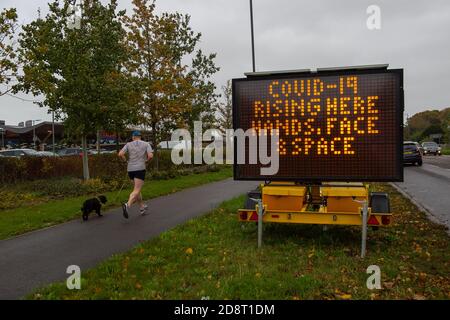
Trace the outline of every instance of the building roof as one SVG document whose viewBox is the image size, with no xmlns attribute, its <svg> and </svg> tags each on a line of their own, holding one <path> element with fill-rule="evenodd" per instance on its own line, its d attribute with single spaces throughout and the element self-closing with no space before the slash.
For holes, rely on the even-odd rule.
<svg viewBox="0 0 450 320">
<path fill-rule="evenodd" d="M 33 126 L 23 127 L 7 125 L 0 125 L 0 128 L 2 128 L 6 131 L 11 132 L 17 134 L 22 134 L 33 131 L 33 129 L 36 129 L 46 125 L 52 125 L 52 121 L 43 121 Z M 63 124 L 61 123 L 55 122 L 54 125 L 57 126 L 63 126 Z"/>
</svg>

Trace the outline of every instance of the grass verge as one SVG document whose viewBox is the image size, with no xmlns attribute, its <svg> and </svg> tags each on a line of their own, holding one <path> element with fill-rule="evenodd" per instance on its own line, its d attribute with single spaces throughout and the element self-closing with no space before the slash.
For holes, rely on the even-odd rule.
<svg viewBox="0 0 450 320">
<path fill-rule="evenodd" d="M 368 234 L 368 254 L 364 260 L 359 258 L 360 242 L 360 229 L 356 227 L 332 227 L 324 232 L 320 226 L 298 225 L 265 225 L 262 250 L 256 249 L 257 229 L 255 224 L 240 224 L 236 218 L 236 209 L 242 205 L 243 197 L 228 201 L 207 215 L 190 221 L 162 234 L 157 238 L 141 244 L 125 254 L 115 255 L 98 266 L 82 274 L 81 290 L 68 291 L 64 283 L 57 283 L 30 294 L 29 299 L 199 299 L 206 296 L 212 299 L 450 299 L 450 239 L 444 227 L 431 222 L 410 202 L 388 185 L 376 184 L 374 189 L 388 192 L 391 196 L 391 206 L 396 218 L 393 227 L 376 231 L 370 230 Z M 365 272 L 370 265 L 378 265 L 381 270 L 381 290 L 369 290 L 365 284 L 369 275 Z"/>
<path fill-rule="evenodd" d="M 80 209 L 82 204 L 89 196 L 81 196 L 79 197 L 67 198 L 63 200 L 58 200 L 32 206 L 22 207 L 10 210 L 5 210 L 0 212 L 0 239 L 4 239 L 13 236 L 61 223 L 72 219 L 81 217 Z M 225 167 L 216 172 L 210 172 L 181 176 L 167 180 L 155 180 L 147 181 L 143 188 L 142 193 L 143 198 L 147 200 L 153 198 L 179 191 L 183 189 L 211 182 L 222 180 L 232 176 L 231 168 Z M 119 206 L 126 199 L 131 190 L 131 183 L 120 191 L 115 191 L 103 193 L 107 196 L 108 202 L 104 209 L 106 209 Z"/>
</svg>

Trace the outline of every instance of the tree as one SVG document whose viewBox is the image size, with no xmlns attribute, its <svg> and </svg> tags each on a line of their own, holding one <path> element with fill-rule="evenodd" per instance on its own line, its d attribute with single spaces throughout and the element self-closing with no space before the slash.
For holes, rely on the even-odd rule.
<svg viewBox="0 0 450 320">
<path fill-rule="evenodd" d="M 148 0 L 133 0 L 134 9 L 132 16 L 124 16 L 123 21 L 127 30 L 127 41 L 130 52 L 129 72 L 137 76 L 140 84 L 141 96 L 140 106 L 141 114 L 141 124 L 151 129 L 152 135 L 151 142 L 156 152 L 159 142 L 167 139 L 171 131 L 177 128 L 188 128 L 195 118 L 208 111 L 208 106 L 213 96 L 214 86 L 207 78 L 218 69 L 213 64 L 214 55 L 204 56 L 201 51 L 194 52 L 201 35 L 192 31 L 189 25 L 191 17 L 177 13 L 163 13 L 158 16 L 155 12 L 155 2 Z M 194 57 L 189 65 L 185 63 L 192 54 Z M 155 164 L 158 169 L 158 157 L 155 157 Z"/>
<path fill-rule="evenodd" d="M 89 179 L 89 173 L 87 151 L 87 135 L 95 134 L 98 129 L 117 130 L 132 121 L 133 107 L 131 101 L 138 99 L 132 82 L 122 70 L 127 59 L 127 52 L 123 41 L 125 34 L 120 21 L 125 12 L 121 11 L 117 12 L 117 0 L 111 0 L 107 6 L 103 5 L 100 0 L 85 0 L 81 6 L 82 14 L 80 25 L 75 28 L 71 23 L 70 0 L 56 1 L 49 4 L 49 12 L 44 19 L 39 18 L 24 27 L 19 39 L 20 47 L 19 52 L 20 60 L 23 65 L 23 74 L 20 78 L 20 85 L 15 89 L 45 96 L 42 105 L 54 111 L 57 118 L 63 119 L 66 128 L 81 137 L 83 152 L 83 174 L 85 179 Z"/>
<path fill-rule="evenodd" d="M 434 124 L 429 126 L 421 133 L 422 140 L 423 139 L 429 139 L 430 135 L 435 134 L 440 134 L 444 135 L 445 133 L 444 129 L 439 125 Z"/>
<path fill-rule="evenodd" d="M 428 110 L 420 112 L 414 115 L 408 119 L 404 131 L 405 135 L 405 139 L 410 140 L 419 141 L 429 139 L 429 134 L 443 134 L 447 142 L 448 140 L 448 134 L 450 122 L 450 107 L 439 111 L 437 110 Z"/>
<path fill-rule="evenodd" d="M 231 129 L 233 125 L 232 120 L 232 89 L 231 80 L 228 80 L 226 86 L 222 86 L 223 96 L 225 101 L 218 104 L 217 108 L 218 112 L 217 119 L 217 126 L 224 134 L 226 129 Z"/>
<path fill-rule="evenodd" d="M 14 51 L 14 38 L 17 27 L 17 18 L 18 18 L 15 7 L 10 9 L 4 9 L 0 13 L 0 85 L 8 85 L 11 81 L 16 76 L 17 70 L 17 66 L 16 55 Z M 12 90 L 12 86 L 2 91 L 0 89 L 0 96 L 6 94 Z"/>
<path fill-rule="evenodd" d="M 191 102 L 191 108 L 190 112 L 185 112 L 184 118 L 187 119 L 188 128 L 193 129 L 194 121 L 202 121 L 204 128 L 208 129 L 213 127 L 215 122 L 215 115 L 217 102 L 217 98 L 221 95 L 215 94 L 216 86 L 210 79 L 213 74 L 220 70 L 214 63 L 214 60 L 217 54 L 204 55 L 201 50 L 198 50 L 192 62 L 192 69 L 189 73 L 189 75 L 192 79 L 192 84 L 197 90 L 195 95 Z"/>
</svg>

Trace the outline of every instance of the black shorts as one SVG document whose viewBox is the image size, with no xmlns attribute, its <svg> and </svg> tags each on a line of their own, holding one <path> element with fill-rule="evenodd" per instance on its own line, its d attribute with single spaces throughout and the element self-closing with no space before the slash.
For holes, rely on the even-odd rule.
<svg viewBox="0 0 450 320">
<path fill-rule="evenodd" d="M 136 178 L 144 181 L 145 179 L 146 170 L 141 170 L 137 171 L 130 171 L 129 170 L 128 175 L 131 180 L 134 180 Z"/>
</svg>

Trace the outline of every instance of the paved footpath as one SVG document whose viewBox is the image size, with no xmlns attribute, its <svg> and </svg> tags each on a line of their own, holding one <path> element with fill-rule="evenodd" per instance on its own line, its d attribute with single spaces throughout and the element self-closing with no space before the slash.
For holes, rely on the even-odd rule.
<svg viewBox="0 0 450 320">
<path fill-rule="evenodd" d="M 82 271 L 92 267 L 114 254 L 124 252 L 141 242 L 152 238 L 169 229 L 190 219 L 206 213 L 219 205 L 223 201 L 245 193 L 257 186 L 256 182 L 235 181 L 229 179 L 188 189 L 169 195 L 160 197 L 147 201 L 149 208 L 149 214 L 141 217 L 135 207 L 130 213 L 130 219 L 126 220 L 122 217 L 121 208 L 112 210 L 103 217 L 99 218 L 91 214 L 89 222 L 81 222 L 81 218 L 73 221 L 6 240 L 0 241 L 0 299 L 18 299 L 29 293 L 34 289 L 52 282 L 63 280 L 67 278 L 66 270 L 69 265 L 79 265 Z"/>
</svg>

